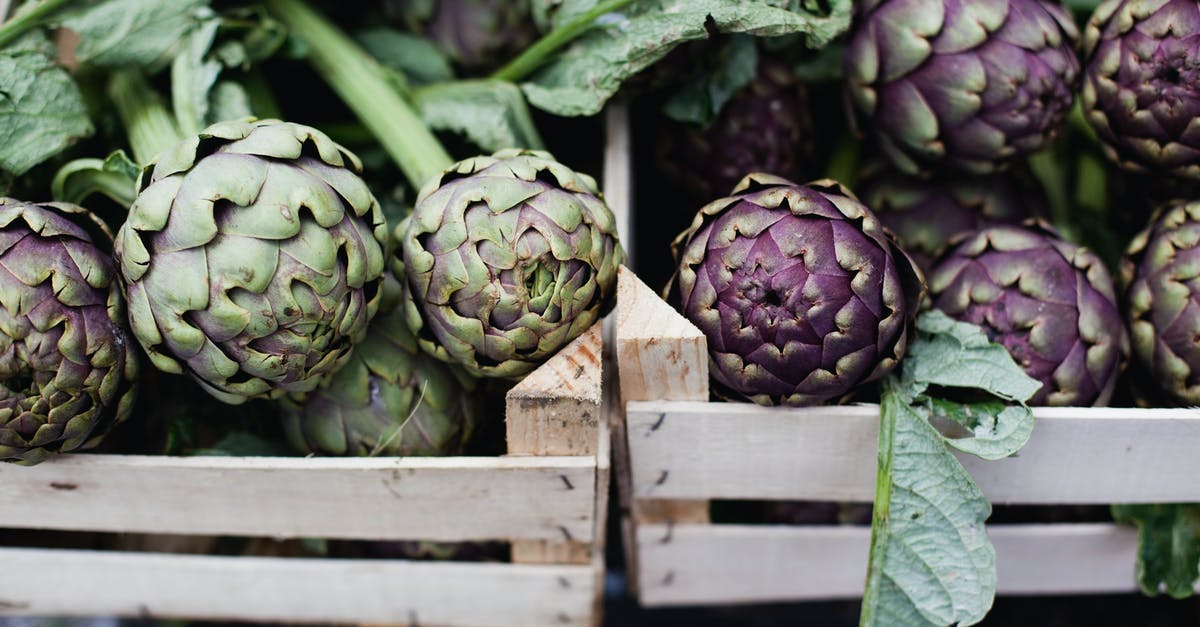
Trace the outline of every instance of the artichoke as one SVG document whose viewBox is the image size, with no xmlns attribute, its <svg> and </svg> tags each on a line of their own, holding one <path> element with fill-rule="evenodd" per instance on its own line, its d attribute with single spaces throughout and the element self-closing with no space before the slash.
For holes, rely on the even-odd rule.
<svg viewBox="0 0 1200 627">
<path fill-rule="evenodd" d="M 709 202 L 722 196 L 750 172 L 764 172 L 794 180 L 806 178 L 814 168 L 814 131 L 805 88 L 786 64 L 760 56 L 755 78 L 723 105 L 717 118 L 706 127 L 676 122 L 661 127 L 657 145 L 657 161 L 665 177 L 672 182 L 692 206 Z"/>
<path fill-rule="evenodd" d="M 287 403 L 283 415 L 284 430 L 293 447 L 304 453 L 345 456 L 435 456 L 461 453 L 481 412 L 473 381 L 452 366 L 433 359 L 421 351 L 403 319 L 398 282 L 389 279 L 384 286 L 384 299 L 364 341 L 355 347 L 350 359 L 328 382 L 302 399 Z"/>
<path fill-rule="evenodd" d="M 81 207 L 62 203 L 33 204 L 0 197 L 0 381 L 0 460 L 28 464 L 36 463 L 55 453 L 94 447 L 116 425 L 129 417 L 136 397 L 138 362 L 125 328 L 120 289 L 110 256 L 98 247 L 88 231 L 98 232 L 111 240 L 105 225 Z M 85 230 L 81 223 L 96 227 Z"/>
<path fill-rule="evenodd" d="M 509 149 L 456 163 L 425 185 L 418 196 L 413 213 L 395 229 L 403 260 L 393 268 L 405 283 L 405 317 L 423 349 L 443 361 L 459 364 L 474 376 L 516 379 L 527 374 L 592 325 L 611 306 L 616 286 L 616 271 L 623 258 L 613 214 L 597 193 L 595 181 L 557 162 L 547 152 Z"/>
<path fill-rule="evenodd" d="M 678 283 L 683 313 L 707 336 L 712 376 L 725 394 L 747 398 L 759 404 L 813 405 L 829 401 L 889 372 L 905 352 L 909 325 L 919 303 L 921 280 L 907 256 L 896 248 L 873 213 L 843 187 L 829 180 L 799 185 L 774 175 L 749 174 L 734 189 L 732 195 L 703 206 L 688 229 L 672 243 L 678 266 Z"/>
<path fill-rule="evenodd" d="M 1099 257 L 1085 248 L 1063 240 L 1045 226 L 1030 224 L 1026 226 L 994 226 L 978 231 L 960 242 L 942 258 L 928 278 L 932 305 L 954 318 L 981 326 L 992 341 L 1002 344 L 1027 374 L 1043 383 L 1029 404 L 1071 406 L 1104 405 L 1109 401 L 1130 345 L 1116 300 L 1112 278 Z"/>
<path fill-rule="evenodd" d="M 1074 50 L 1079 35 L 1069 12 L 1059 4 L 1043 0 L 863 0 L 845 57 L 846 85 L 852 101 L 888 158 L 900 169 L 913 175 L 922 169 L 950 169 L 974 173 L 994 172 L 1014 157 L 1039 150 L 1050 141 L 1071 106 L 1080 65 Z"/>
<path fill-rule="evenodd" d="M 1122 262 L 1122 275 L 1127 287 L 1128 317 L 1134 355 L 1164 390 L 1180 401 L 1189 405 L 1200 404 L 1200 263 L 1200 202 L 1178 202 L 1167 207 L 1150 226 L 1131 241 L 1128 254 Z"/>
<path fill-rule="evenodd" d="M 1096 9 L 1085 30 L 1084 39 L 1085 70 L 1081 98 L 1086 116 L 1105 146 L 1107 155 L 1122 166 L 1132 170 L 1171 174 L 1191 178 L 1200 178 L 1200 8 L 1194 0 L 1109 0 Z"/>
<path fill-rule="evenodd" d="M 1045 215 L 1047 211 L 1044 197 L 1039 193 L 1031 179 L 1013 174 L 1003 173 L 974 177 L 940 177 L 926 181 L 884 168 L 871 169 L 857 189 L 861 200 L 874 210 L 880 221 L 894 233 L 899 243 L 923 272 L 928 274 L 937 258 L 957 235 L 974 231 L 995 224 L 1016 224 L 1029 217 Z"/>
<path fill-rule="evenodd" d="M 144 170 L 137 185 L 138 195 L 116 237 L 115 254 L 124 282 L 132 330 L 156 367 L 169 373 L 189 373 L 210 393 L 228 403 L 310 391 L 345 362 L 378 306 L 384 269 L 387 229 L 379 205 L 361 179 L 359 159 L 314 128 L 275 120 L 220 122 L 166 151 Z"/>
<path fill-rule="evenodd" d="M 531 18 L 528 0 L 388 0 L 387 7 L 392 14 L 401 18 L 411 30 L 425 34 L 448 56 L 461 66 L 470 70 L 484 70 L 496 66 L 526 48 L 538 35 Z"/>
</svg>

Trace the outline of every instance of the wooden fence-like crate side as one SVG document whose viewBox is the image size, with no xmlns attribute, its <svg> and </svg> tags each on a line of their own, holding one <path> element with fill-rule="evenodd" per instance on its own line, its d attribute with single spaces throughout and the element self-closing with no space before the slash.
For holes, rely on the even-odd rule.
<svg viewBox="0 0 1200 627">
<path fill-rule="evenodd" d="M 846 526 L 779 526 L 711 524 L 707 515 L 711 499 L 744 499 L 870 502 L 874 496 L 879 406 L 865 405 L 792 409 L 708 401 L 708 360 L 705 337 L 624 267 L 620 274 L 615 341 L 624 415 L 614 452 L 625 515 L 624 527 L 635 590 L 644 606 L 852 598 L 862 594 L 870 529 Z M 990 463 L 962 453 L 958 456 L 989 499 L 996 504 L 1090 504 L 1200 501 L 1200 484 L 1187 479 L 1200 471 L 1200 460 L 1189 450 L 1200 432 L 1200 410 L 1187 409 L 1038 407 L 1034 437 L 1016 456 Z M 999 594 L 1111 593 L 1135 591 L 1136 532 L 1112 524 L 989 525 L 997 551 Z"/>
<path fill-rule="evenodd" d="M 511 563 L 257 557 L 0 547 L 0 560 L 21 575 L 0 586 L 0 616 L 113 616 L 306 623 L 401 623 L 451 625 L 593 625 L 601 622 L 610 440 L 602 380 L 602 324 L 597 324 L 512 389 L 506 397 L 507 456 L 423 458 L 310 458 L 180 457 L 82 454 L 60 457 L 29 468 L 0 464 L 0 528 L 184 535 L 225 535 L 276 538 L 457 541 L 500 540 L 511 543 Z M 606 192 L 621 197 L 606 181 L 618 185 L 628 177 L 605 175 Z M 623 159 L 606 158 L 606 168 L 622 166 Z"/>
</svg>

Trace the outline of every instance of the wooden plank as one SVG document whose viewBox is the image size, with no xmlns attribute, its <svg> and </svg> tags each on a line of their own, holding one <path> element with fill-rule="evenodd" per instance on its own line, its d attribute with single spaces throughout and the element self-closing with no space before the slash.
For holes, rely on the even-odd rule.
<svg viewBox="0 0 1200 627">
<path fill-rule="evenodd" d="M 603 168 L 603 192 L 606 203 L 612 211 L 616 220 L 617 231 L 625 253 L 625 264 L 631 267 L 636 267 L 633 262 L 635 234 L 631 208 L 632 192 L 632 165 L 629 126 L 629 113 L 626 103 L 613 103 L 605 109 L 606 139 Z"/>
<path fill-rule="evenodd" d="M 595 591 L 592 566 L 533 566 L 493 563 L 191 556 L 163 554 L 37 549 L 0 549 L 0 561 L 21 577 L 6 577 L 0 592 L 0 615 L 43 616 L 118 616 L 148 619 L 166 618 L 307 623 L 341 623 L 360 622 L 425 625 L 588 625 Z"/>
<path fill-rule="evenodd" d="M 595 455 L 597 451 L 597 430 L 600 419 L 602 363 L 601 323 L 597 323 L 513 387 L 506 395 L 506 415 L 508 455 Z"/>
<path fill-rule="evenodd" d="M 638 597 L 645 606 L 746 603 L 858 598 L 862 594 L 871 533 L 868 527 L 822 527 L 722 525 L 642 525 L 637 531 L 641 586 Z M 1136 531 L 1110 524 L 996 525 L 988 530 L 997 551 L 998 594 L 1087 594 L 1135 592 Z"/>
<path fill-rule="evenodd" d="M 101 455 L 79 454 L 54 458 L 33 467 L 0 464 L 0 503 L 20 503 L 21 507 L 0 507 L 0 527 L 209 535 L 383 539 L 469 540 L 496 539 L 561 539 L 566 535 L 587 543 L 593 540 L 596 462 L 594 457 L 308 458 L 177 457 Z"/>
<path fill-rule="evenodd" d="M 878 410 L 874 405 L 827 407 L 801 409 L 765 408 L 743 403 L 633 402 L 627 404 L 627 439 L 630 449 L 632 491 L 636 498 L 679 499 L 773 499 L 871 501 L 874 495 Z M 1015 456 L 990 463 L 968 455 L 958 456 L 992 502 L 1034 504 L 1089 504 L 1200 501 L 1200 457 L 1194 453 L 1194 443 L 1200 439 L 1200 409 L 1081 408 L 1036 408 L 1037 424 L 1030 442 Z"/>
<path fill-rule="evenodd" d="M 617 356 L 621 390 L 624 401 L 647 400 L 707 400 L 709 395 L 707 340 L 699 330 L 665 302 L 627 268 L 619 269 L 616 332 Z"/>
</svg>

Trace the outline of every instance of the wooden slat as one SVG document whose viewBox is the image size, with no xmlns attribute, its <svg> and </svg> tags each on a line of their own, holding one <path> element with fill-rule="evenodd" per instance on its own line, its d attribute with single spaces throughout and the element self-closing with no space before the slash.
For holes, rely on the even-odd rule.
<svg viewBox="0 0 1200 627">
<path fill-rule="evenodd" d="M 517 384 L 506 394 L 506 415 L 508 455 L 595 455 L 597 451 L 597 430 L 600 419 L 602 366 L 601 362 L 602 340 L 601 323 L 598 322 Z"/>
<path fill-rule="evenodd" d="M 57 457 L 32 467 L 0 464 L 0 503 L 22 505 L 0 507 L 0 527 L 182 534 L 385 539 L 469 540 L 476 539 L 562 539 L 565 535 L 590 543 L 594 529 L 596 459 L 592 457 L 314 458 L 170 457 L 83 454 Z"/>
<path fill-rule="evenodd" d="M 872 501 L 874 494 L 878 408 L 872 405 L 796 409 L 759 407 L 743 403 L 635 402 L 627 404 L 627 439 L 630 449 L 632 491 L 636 498 L 701 499 L 774 499 Z M 1193 451 L 1200 438 L 1200 411 L 1190 409 L 1068 408 L 1036 408 L 1037 423 L 1030 442 L 1015 456 L 991 463 L 965 454 L 959 457 L 992 503 L 1089 504 L 1200 501 L 1200 456 Z"/>
<path fill-rule="evenodd" d="M 639 561 L 640 601 L 647 606 L 743 603 L 857 598 L 862 595 L 871 534 L 868 527 L 824 527 L 721 525 L 641 525 L 637 531 Z M 1000 525 L 988 529 L 997 552 L 998 594 L 1077 594 L 1135 592 L 1134 568 L 1137 538 L 1133 529 L 1108 524 Z"/>
<path fill-rule="evenodd" d="M 630 149 L 629 120 L 628 106 L 623 103 L 613 103 L 606 108 L 606 140 L 603 169 L 603 192 L 606 203 L 612 211 L 616 220 L 617 232 L 625 253 L 625 264 L 635 268 L 633 261 L 634 247 L 634 225 L 630 206 L 632 198 L 632 162 Z"/>
<path fill-rule="evenodd" d="M 21 576 L 5 578 L 0 590 L 0 615 L 47 616 L 110 616 L 308 623 L 339 623 L 362 622 L 423 625 L 589 625 L 595 588 L 593 566 L 534 566 L 491 563 L 192 556 L 163 554 L 37 549 L 0 549 L 0 562 Z"/>
<path fill-rule="evenodd" d="M 707 344 L 704 335 L 635 276 L 627 267 L 619 270 L 616 332 L 617 354 L 621 390 L 624 400 L 707 400 L 709 393 Z"/>
</svg>

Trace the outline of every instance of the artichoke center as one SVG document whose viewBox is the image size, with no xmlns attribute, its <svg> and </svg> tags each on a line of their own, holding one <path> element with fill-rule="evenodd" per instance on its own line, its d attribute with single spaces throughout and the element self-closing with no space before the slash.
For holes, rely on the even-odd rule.
<svg viewBox="0 0 1200 627">
<path fill-rule="evenodd" d="M 544 294 L 553 290 L 555 279 L 555 273 L 543 263 L 539 262 L 526 272 L 524 280 L 525 287 L 531 300 L 535 300 L 539 298 Z"/>
</svg>

